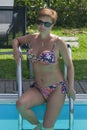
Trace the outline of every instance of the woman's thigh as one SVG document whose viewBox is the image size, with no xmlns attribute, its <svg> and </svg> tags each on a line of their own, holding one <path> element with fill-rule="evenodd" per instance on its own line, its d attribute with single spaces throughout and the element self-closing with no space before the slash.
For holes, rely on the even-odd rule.
<svg viewBox="0 0 87 130">
<path fill-rule="evenodd" d="M 53 92 L 52 93 L 49 97 L 47 103 L 47 107 L 44 119 L 44 126 L 47 127 L 53 127 L 56 120 L 61 110 L 65 100 L 65 95 L 61 93 L 61 87 L 57 87 L 55 91 Z"/>
<path fill-rule="evenodd" d="M 23 94 L 18 100 L 17 103 L 18 101 L 17 105 L 18 104 L 21 106 L 25 106 L 26 108 L 30 108 L 37 105 L 44 103 L 45 101 L 43 97 L 40 92 L 39 92 L 37 88 L 31 88 Z"/>
</svg>

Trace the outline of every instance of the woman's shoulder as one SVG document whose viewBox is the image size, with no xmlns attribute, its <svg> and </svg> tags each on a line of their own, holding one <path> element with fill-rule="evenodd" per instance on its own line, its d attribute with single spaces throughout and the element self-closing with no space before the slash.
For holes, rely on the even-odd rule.
<svg viewBox="0 0 87 130">
<path fill-rule="evenodd" d="M 59 46 L 66 46 L 66 44 L 64 40 L 59 36 L 56 36 L 56 44 Z"/>
<path fill-rule="evenodd" d="M 52 34 L 53 40 L 54 38 L 54 42 L 56 45 L 56 47 L 60 49 L 60 48 L 63 49 L 67 47 L 67 45 L 63 39 L 57 35 Z"/>
<path fill-rule="evenodd" d="M 59 43 L 65 44 L 65 43 L 62 39 L 62 38 L 57 35 L 53 34 L 51 34 L 52 39 L 54 40 L 56 44 L 61 44 Z"/>
</svg>

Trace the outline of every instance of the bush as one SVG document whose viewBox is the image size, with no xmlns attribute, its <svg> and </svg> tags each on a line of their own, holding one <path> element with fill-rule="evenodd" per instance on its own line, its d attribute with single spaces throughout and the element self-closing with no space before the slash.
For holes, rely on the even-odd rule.
<svg viewBox="0 0 87 130">
<path fill-rule="evenodd" d="M 27 8 L 27 22 L 28 26 L 32 24 L 35 24 L 36 22 L 37 12 L 41 7 L 45 7 L 48 6 L 53 9 L 55 9 L 58 13 L 59 19 L 57 21 L 56 25 L 64 27 L 80 27 L 87 26 L 87 0 L 61 0 L 63 1 L 59 0 L 50 0 L 50 4 L 46 2 L 49 0 L 15 0 L 15 6 L 25 6 L 26 4 Z"/>
</svg>

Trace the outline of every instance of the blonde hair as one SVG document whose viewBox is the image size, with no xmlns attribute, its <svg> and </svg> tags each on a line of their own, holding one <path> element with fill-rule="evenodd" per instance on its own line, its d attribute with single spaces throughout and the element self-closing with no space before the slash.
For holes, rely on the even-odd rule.
<svg viewBox="0 0 87 130">
<path fill-rule="evenodd" d="M 53 10 L 48 8 L 41 8 L 38 13 L 37 16 L 37 18 L 44 17 L 42 16 L 47 16 L 51 18 L 54 24 L 55 24 L 58 16 L 56 11 Z"/>
</svg>

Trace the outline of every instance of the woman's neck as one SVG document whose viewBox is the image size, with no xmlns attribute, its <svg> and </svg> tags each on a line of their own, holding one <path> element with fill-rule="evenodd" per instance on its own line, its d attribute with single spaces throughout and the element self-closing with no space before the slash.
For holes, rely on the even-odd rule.
<svg viewBox="0 0 87 130">
<path fill-rule="evenodd" d="M 40 39 L 45 40 L 50 38 L 50 34 L 51 33 L 47 34 L 40 33 L 39 35 Z"/>
</svg>

